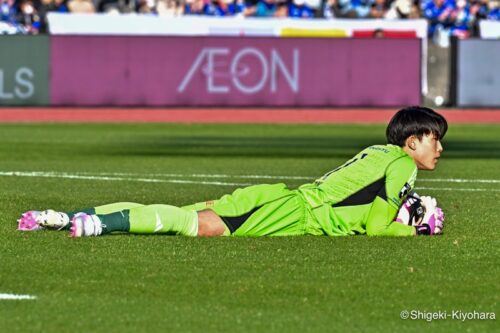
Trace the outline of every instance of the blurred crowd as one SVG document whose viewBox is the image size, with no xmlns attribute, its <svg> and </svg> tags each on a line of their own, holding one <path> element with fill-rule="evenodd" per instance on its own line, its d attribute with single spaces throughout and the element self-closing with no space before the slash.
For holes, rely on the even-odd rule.
<svg viewBox="0 0 500 333">
<path fill-rule="evenodd" d="M 408 19 L 423 18 L 429 20 L 429 36 L 434 38 L 440 34 L 454 35 L 463 38 L 478 35 L 478 21 L 482 19 L 500 20 L 499 0 L 0 0 L 0 22 L 16 28 L 19 33 L 35 34 L 48 32 L 46 16 L 48 12 L 69 13 L 106 13 L 110 15 L 124 13 L 136 13 L 146 15 L 156 15 L 170 17 L 186 15 L 258 17 L 321 18 L 327 19 L 344 18 Z"/>
</svg>

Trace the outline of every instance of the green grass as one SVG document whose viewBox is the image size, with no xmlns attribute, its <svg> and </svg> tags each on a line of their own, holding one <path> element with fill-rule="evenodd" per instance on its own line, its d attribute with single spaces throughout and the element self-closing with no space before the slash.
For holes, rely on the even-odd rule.
<svg viewBox="0 0 500 333">
<path fill-rule="evenodd" d="M 21 233 L 15 230 L 17 217 L 25 210 L 50 208 L 68 210 L 119 201 L 183 204 L 215 198 L 234 189 L 237 185 L 201 184 L 202 181 L 238 184 L 282 181 L 293 187 L 312 180 L 337 166 L 367 145 L 384 142 L 384 127 L 378 126 L 171 125 L 0 125 L 0 171 L 55 172 L 55 177 L 0 176 L 0 293 L 32 294 L 39 298 L 29 301 L 0 300 L 0 332 L 282 332 L 459 332 L 499 332 L 498 321 L 420 320 L 401 320 L 401 310 L 495 312 L 499 317 L 500 273 L 499 241 L 500 191 L 500 126 L 452 126 L 444 142 L 445 151 L 437 172 L 420 172 L 417 186 L 427 188 L 419 191 L 437 197 L 446 214 L 445 235 L 438 237 L 388 238 L 350 237 L 229 238 L 195 239 L 181 237 L 120 235 L 89 239 L 70 239 L 66 233 L 54 232 Z M 115 180 L 58 178 L 62 173 L 95 177 L 109 176 Z M 470 182 L 432 182 L 433 179 L 466 179 Z M 269 175 L 275 179 L 244 178 L 245 175 Z M 137 178 L 157 179 L 164 182 L 143 182 Z M 494 179 L 498 182 L 478 182 L 477 179 Z M 195 176 L 201 174 L 226 176 L 212 177 Z M 180 184 L 168 181 L 192 181 Z"/>
</svg>

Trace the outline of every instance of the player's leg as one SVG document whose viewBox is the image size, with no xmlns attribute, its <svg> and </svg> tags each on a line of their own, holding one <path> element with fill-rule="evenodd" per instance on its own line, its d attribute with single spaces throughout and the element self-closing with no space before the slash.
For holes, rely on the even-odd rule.
<svg viewBox="0 0 500 333">
<path fill-rule="evenodd" d="M 98 236 L 114 232 L 127 232 L 139 234 L 166 234 L 190 236 L 218 236 L 231 234 L 235 236 L 282 236 L 301 235 L 305 234 L 305 213 L 304 202 L 297 194 L 291 192 L 291 194 L 279 199 L 260 205 L 245 208 L 246 204 L 238 205 L 238 200 L 232 205 L 228 206 L 226 201 L 219 206 L 216 202 L 211 210 L 197 211 L 165 205 L 154 205 L 139 207 L 110 214 L 100 215 L 77 214 L 72 221 L 71 233 L 72 237 L 91 236 Z M 251 200 L 247 196 L 245 200 Z"/>
<path fill-rule="evenodd" d="M 71 222 L 71 234 L 73 237 L 92 236 L 98 236 L 108 234 L 114 232 L 126 232 L 138 234 L 166 234 L 190 236 L 218 236 L 224 234 L 226 229 L 224 223 L 216 214 L 211 211 L 202 211 L 198 212 L 168 205 L 148 205 L 124 210 L 109 214 L 93 214 L 79 213 L 75 215 Z"/>
<path fill-rule="evenodd" d="M 204 210 L 198 212 L 198 236 L 204 237 L 221 236 L 227 236 L 231 234 L 228 228 L 221 218 L 214 212 L 211 210 Z"/>
<path fill-rule="evenodd" d="M 268 203 L 260 207 L 257 207 L 247 214 L 237 217 L 222 216 L 222 218 L 231 231 L 231 236 L 289 236 L 304 235 L 306 231 L 305 204 L 299 195 L 295 194 Z"/>
<path fill-rule="evenodd" d="M 211 208 L 223 221 L 233 236 L 256 236 L 301 235 L 305 233 L 305 207 L 303 201 L 296 191 L 291 191 L 283 184 L 277 184 L 273 185 L 259 185 L 236 190 L 232 194 L 224 196 L 218 200 L 209 203 Z"/>
<path fill-rule="evenodd" d="M 231 235 L 229 234 L 252 236 L 274 234 L 279 234 L 278 230 L 274 230 L 265 225 L 272 224 L 284 234 L 296 234 L 301 231 L 293 231 L 284 225 L 291 225 L 298 220 L 295 214 L 285 213 L 287 209 L 301 211 L 297 210 L 297 206 L 289 205 L 285 205 L 278 213 L 274 214 L 275 220 L 270 216 L 272 211 L 276 209 L 282 205 L 276 202 L 283 198 L 288 198 L 295 195 L 295 192 L 290 191 L 285 184 L 263 184 L 237 189 L 233 193 L 225 195 L 219 199 L 196 203 L 191 205 L 182 207 L 184 209 L 198 211 L 199 219 L 199 236 Z M 256 230 L 249 226 L 254 224 L 259 226 L 260 233 L 252 234 L 251 230 Z M 245 222 L 245 226 L 236 233 L 235 232 Z M 279 217 L 281 211 L 284 215 Z"/>
<path fill-rule="evenodd" d="M 107 214 L 137 207 L 143 206 L 142 204 L 127 202 L 119 202 L 110 204 L 67 212 L 60 212 L 49 209 L 44 211 L 30 211 L 23 213 L 21 217 L 18 221 L 18 229 L 23 231 L 28 230 L 37 230 L 43 228 L 55 230 L 69 230 L 70 226 L 70 221 L 74 216 L 77 213 L 83 212 L 89 214 Z"/>
<path fill-rule="evenodd" d="M 116 202 L 118 203 L 113 203 L 99 206 L 91 208 L 85 210 L 81 210 L 70 212 L 68 212 L 68 215 L 73 216 L 77 213 L 82 212 L 84 212 L 88 214 L 109 214 L 120 211 L 144 206 L 143 204 L 134 203 L 130 202 Z"/>
<path fill-rule="evenodd" d="M 240 221 L 242 216 L 246 220 L 254 211 L 267 203 L 272 202 L 284 197 L 296 196 L 283 183 L 273 185 L 258 185 L 236 190 L 231 194 L 224 196 L 218 200 L 186 206 L 181 208 L 167 205 L 154 205 L 138 207 L 109 214 L 86 214 L 76 215 L 72 222 L 71 233 L 74 237 L 100 235 L 117 231 L 147 234 L 172 234 L 190 236 L 209 236 L 226 235 L 230 233 L 229 228 L 230 224 L 235 229 L 234 224 L 223 223 L 224 218 L 231 222 Z M 249 221 L 256 222 L 255 216 L 260 218 L 264 215 L 257 214 Z M 271 205 L 269 209 L 275 209 Z"/>
</svg>

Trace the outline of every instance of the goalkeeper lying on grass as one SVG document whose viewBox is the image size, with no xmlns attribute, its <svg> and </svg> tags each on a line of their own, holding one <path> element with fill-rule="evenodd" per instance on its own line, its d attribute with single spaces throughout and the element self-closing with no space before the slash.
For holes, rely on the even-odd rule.
<svg viewBox="0 0 500 333">
<path fill-rule="evenodd" d="M 272 236 L 317 235 L 339 236 L 360 234 L 390 236 L 434 235 L 442 232 L 444 217 L 434 198 L 408 195 L 414 186 L 418 170 L 434 170 L 443 149 L 440 141 L 447 131 L 447 122 L 443 117 L 430 109 L 422 107 L 408 107 L 397 112 L 391 120 L 386 131 L 388 144 L 368 147 L 348 161 L 312 183 L 303 185 L 296 189 L 288 189 L 285 184 L 257 185 L 235 190 L 232 194 L 225 195 L 217 200 L 198 203 L 180 208 L 164 204 L 144 205 L 133 203 L 116 203 L 83 210 L 77 212 L 27 211 L 19 220 L 19 230 L 55 229 L 69 231 L 72 237 L 99 236 L 115 232 L 127 232 L 139 234 L 169 234 L 191 236 Z"/>
</svg>

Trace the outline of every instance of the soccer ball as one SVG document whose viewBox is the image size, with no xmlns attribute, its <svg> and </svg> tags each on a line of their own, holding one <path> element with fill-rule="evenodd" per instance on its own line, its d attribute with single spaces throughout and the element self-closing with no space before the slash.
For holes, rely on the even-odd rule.
<svg viewBox="0 0 500 333">
<path fill-rule="evenodd" d="M 422 203 L 422 201 L 416 193 L 412 192 L 408 194 L 406 199 L 403 203 L 399 211 L 395 221 L 406 225 L 415 226 L 420 225 L 422 221 L 426 211 L 425 207 Z"/>
</svg>

